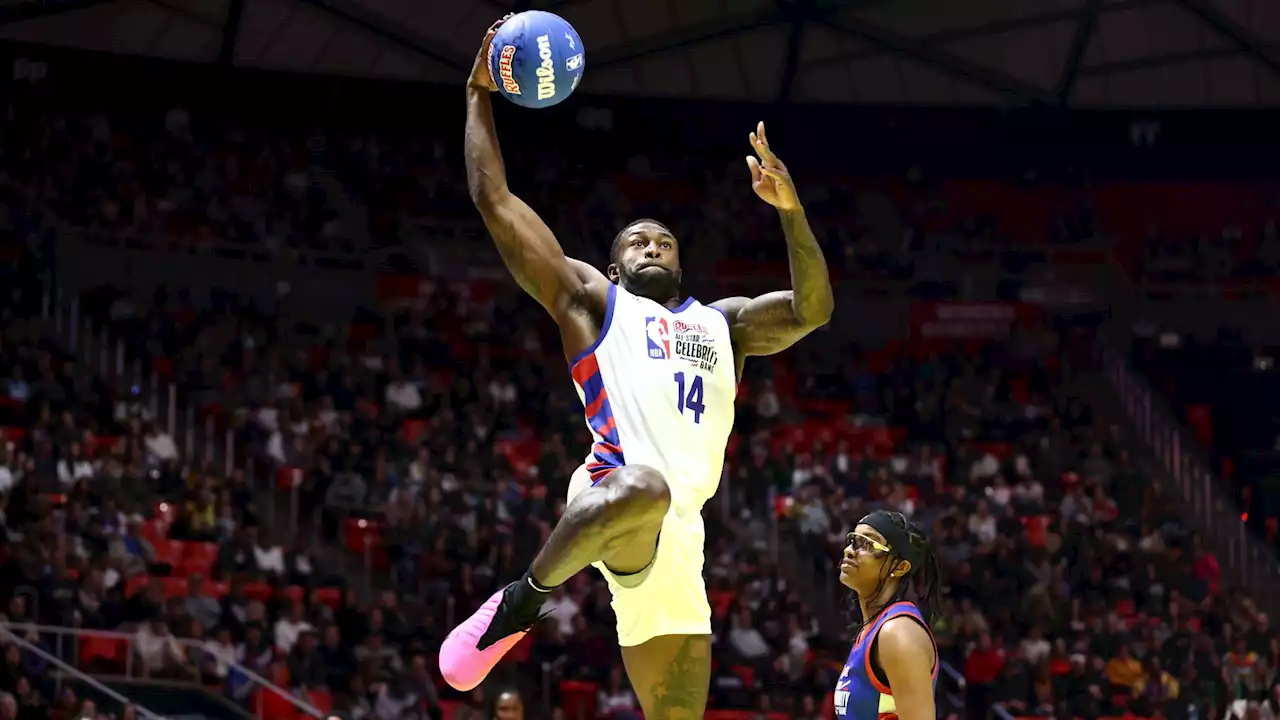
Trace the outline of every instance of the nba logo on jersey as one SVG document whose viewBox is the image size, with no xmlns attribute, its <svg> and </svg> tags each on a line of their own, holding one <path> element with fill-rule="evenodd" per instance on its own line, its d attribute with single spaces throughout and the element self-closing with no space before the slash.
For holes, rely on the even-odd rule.
<svg viewBox="0 0 1280 720">
<path fill-rule="evenodd" d="M 648 350 L 648 356 L 653 359 L 660 359 L 665 360 L 671 358 L 670 335 L 667 319 L 659 317 L 646 317 L 646 330 Z"/>
</svg>

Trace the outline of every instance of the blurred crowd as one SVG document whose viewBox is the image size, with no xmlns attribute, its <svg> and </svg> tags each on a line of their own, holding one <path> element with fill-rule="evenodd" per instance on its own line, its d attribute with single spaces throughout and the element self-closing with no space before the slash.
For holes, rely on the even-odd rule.
<svg viewBox="0 0 1280 720">
<path fill-rule="evenodd" d="M 144 388 L 76 361 L 31 297 L 6 309 L 3 329 L 5 447 L 0 450 L 0 595 L 8 622 L 130 632 L 129 645 L 96 644 L 68 660 L 89 670 L 198 681 L 261 710 L 255 675 L 287 689 L 309 705 L 376 720 L 486 714 L 505 697 L 554 708 L 568 718 L 635 717 L 639 708 L 619 666 L 606 587 L 587 573 L 553 594 L 548 620 L 483 689 L 460 698 L 434 678 L 434 652 L 449 625 L 523 570 L 562 510 L 561 484 L 581 461 L 587 435 L 549 323 L 513 287 L 440 285 L 414 305 L 311 325 L 274 316 L 236 296 L 193 297 L 179 288 L 99 288 L 80 297 L 85 313 L 162 382 L 176 384 L 180 406 L 234 436 L 232 458 L 219 443 L 212 462 L 171 433 Z M 984 717 L 992 705 L 1027 716 L 1218 718 L 1237 700 L 1280 714 L 1280 650 L 1265 614 L 1221 582 L 1219 565 L 1136 461 L 1121 418 L 1099 415 L 1087 400 L 1089 328 L 1049 323 L 1018 330 L 1006 343 L 868 351 L 815 337 L 777 361 L 750 363 L 722 493 L 708 507 L 707 577 L 716 617 L 713 708 L 823 718 L 848 645 L 835 605 L 834 564 L 847 524 L 878 506 L 900 510 L 933 536 L 946 567 L 947 593 L 935 630 L 943 657 L 965 683 L 944 681 L 940 695 L 960 695 L 957 717 Z M 32 194 L 8 200 L 5 227 L 20 256 L 52 264 L 47 232 L 58 224 L 194 247 L 237 243 L 275 253 L 320 249 L 348 252 L 413 243 L 418 234 L 471 217 L 450 145 L 363 133 L 287 135 L 245 124 L 194 118 L 177 106 L 162 117 L 18 113 L 5 125 L 5 169 Z M 737 256 L 776 260 L 783 251 L 733 166 L 709 172 L 684 159 L 561 156 L 549 165 L 510 149 L 508 161 L 574 254 L 600 259 L 600 232 L 642 212 L 670 220 L 693 238 L 683 262 L 710 272 L 732 236 Z M 992 254 L 1008 237 L 992 218 L 973 217 L 941 234 L 922 231 L 940 218 L 933 187 L 916 170 L 896 204 L 881 206 L 838 182 L 814 182 L 811 215 L 833 265 L 849 273 L 943 283 L 921 258 Z M 13 641 L 5 647 L 0 716 L 86 715 L 85 699 L 54 691 L 40 657 Z M 1053 238 L 1072 243 L 1095 235 L 1095 218 L 1074 205 L 1055 219 Z M 268 494 L 297 494 L 296 528 L 281 523 Z M 629 181 L 596 182 L 605 161 L 621 161 Z M 22 642 L 60 653 L 51 634 L 23 631 Z M 671 177 L 693 178 L 666 194 L 645 194 Z M 368 209 L 367 223 L 353 223 L 350 203 Z M 333 173 L 338 189 L 316 179 L 316 167 Z M 373 579 L 354 583 L 353 557 Z"/>
<path fill-rule="evenodd" d="M 1218 562 L 1129 452 L 1132 445 L 1119 419 L 1098 414 L 1083 400 L 1088 376 L 1057 362 L 1087 355 L 1088 334 L 1078 329 L 1028 342 L 992 347 L 975 357 L 942 357 L 898 365 L 881 376 L 883 413 L 911 430 L 902 451 L 883 457 L 838 450 L 823 463 L 821 449 L 800 458 L 792 479 L 802 485 L 792 516 L 817 557 L 829 557 L 843 542 L 843 518 L 857 517 L 880 504 L 900 510 L 930 532 L 938 546 L 949 587 L 935 630 L 943 657 L 964 673 L 968 717 L 980 717 L 994 700 L 1014 715 L 1092 718 L 1130 713 L 1140 717 L 1219 718 L 1237 701 L 1280 703 L 1280 643 L 1264 611 L 1222 584 Z"/>
</svg>

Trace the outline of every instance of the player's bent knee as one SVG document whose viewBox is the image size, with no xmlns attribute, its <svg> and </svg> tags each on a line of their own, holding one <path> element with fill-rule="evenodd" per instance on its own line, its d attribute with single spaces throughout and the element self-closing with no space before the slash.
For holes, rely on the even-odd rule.
<svg viewBox="0 0 1280 720">
<path fill-rule="evenodd" d="M 656 556 L 658 542 L 665 517 L 671 505 L 670 487 L 660 472 L 648 466 L 628 465 L 612 473 L 607 480 L 608 505 L 607 526 L 610 538 L 601 561 L 618 579 L 629 587 L 642 583 Z"/>
<path fill-rule="evenodd" d="M 655 522 L 659 527 L 671 504 L 671 493 L 669 485 L 661 473 L 653 468 L 641 465 L 631 465 L 618 470 L 616 479 L 618 500 L 627 506 L 627 512 L 637 518 Z"/>
</svg>

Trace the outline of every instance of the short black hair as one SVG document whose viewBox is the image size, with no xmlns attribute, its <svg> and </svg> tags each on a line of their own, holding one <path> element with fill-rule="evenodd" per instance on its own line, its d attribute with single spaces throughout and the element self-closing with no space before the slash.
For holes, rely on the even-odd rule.
<svg viewBox="0 0 1280 720">
<path fill-rule="evenodd" d="M 657 226 L 669 235 L 673 235 L 671 231 L 665 224 L 651 218 L 640 218 L 629 223 L 616 235 L 612 243 L 609 255 L 609 261 L 611 264 L 617 262 L 617 256 L 621 248 L 623 239 L 629 231 L 636 226 L 642 224 L 652 224 Z"/>
</svg>

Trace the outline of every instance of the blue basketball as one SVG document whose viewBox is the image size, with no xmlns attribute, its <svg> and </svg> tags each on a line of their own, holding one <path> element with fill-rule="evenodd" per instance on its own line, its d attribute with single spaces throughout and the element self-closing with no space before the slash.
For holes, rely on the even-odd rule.
<svg viewBox="0 0 1280 720">
<path fill-rule="evenodd" d="M 489 66 L 498 89 L 507 99 L 523 107 L 542 108 L 553 106 L 567 99 L 580 83 L 585 67 L 585 58 L 583 44 L 576 30 L 563 18 L 548 12 L 532 10 L 516 14 L 499 27 L 490 47 Z"/>
</svg>

